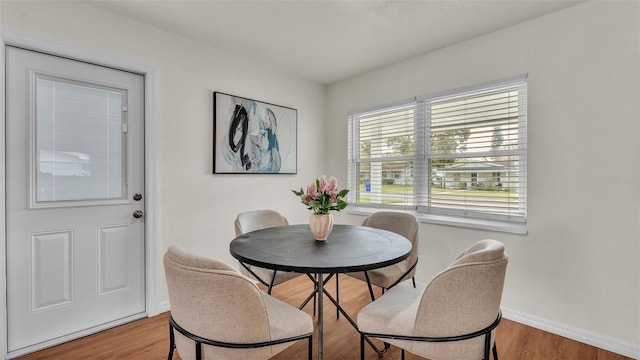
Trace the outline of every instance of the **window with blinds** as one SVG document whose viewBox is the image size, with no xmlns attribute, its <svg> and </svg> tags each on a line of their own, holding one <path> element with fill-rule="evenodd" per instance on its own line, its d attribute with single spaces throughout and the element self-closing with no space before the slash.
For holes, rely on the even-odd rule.
<svg viewBox="0 0 640 360">
<path fill-rule="evenodd" d="M 427 220 L 431 217 L 458 219 L 469 224 L 472 219 L 493 222 L 526 223 L 526 126 L 527 92 L 525 76 L 432 96 L 413 99 L 405 103 L 349 116 L 349 169 L 350 203 L 355 206 L 416 211 L 419 216 Z"/>
</svg>

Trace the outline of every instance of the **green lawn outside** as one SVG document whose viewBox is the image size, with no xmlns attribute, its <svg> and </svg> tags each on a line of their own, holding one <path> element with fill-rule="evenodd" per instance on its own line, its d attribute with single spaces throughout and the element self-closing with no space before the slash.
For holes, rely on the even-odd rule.
<svg viewBox="0 0 640 360">
<path fill-rule="evenodd" d="M 393 204 L 404 203 L 404 201 L 400 199 L 392 198 L 384 198 L 383 196 L 382 200 L 382 204 Z M 369 196 L 362 196 L 361 194 L 359 201 L 361 203 L 371 203 L 371 197 Z"/>
<path fill-rule="evenodd" d="M 512 201 L 518 197 L 517 193 L 505 191 L 493 191 L 469 189 L 455 189 L 433 188 L 431 190 L 433 195 L 446 195 L 472 197 L 491 197 L 508 199 Z M 407 195 L 412 195 L 413 187 L 409 185 L 382 185 L 382 195 L 383 193 L 382 203 L 387 204 L 402 203 L 403 199 L 385 197 L 384 194 Z M 366 191 L 364 183 L 360 187 L 360 197 L 359 201 L 363 203 L 370 203 L 370 197 Z"/>
</svg>

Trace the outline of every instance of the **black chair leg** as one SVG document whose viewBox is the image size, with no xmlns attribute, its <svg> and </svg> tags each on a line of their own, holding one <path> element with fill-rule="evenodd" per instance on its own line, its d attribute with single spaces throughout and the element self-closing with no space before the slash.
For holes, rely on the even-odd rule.
<svg viewBox="0 0 640 360">
<path fill-rule="evenodd" d="M 339 275 L 337 272 L 335 276 L 336 280 L 336 301 L 339 306 L 339 281 L 338 279 Z M 338 309 L 336 306 L 336 319 L 339 319 L 339 314 L 340 314 Z"/>
<path fill-rule="evenodd" d="M 494 339 L 493 354 L 493 356 L 494 360 L 498 360 L 498 356 L 497 347 Z"/>
<path fill-rule="evenodd" d="M 368 286 L 368 288 L 372 302 L 373 301 L 375 300 L 375 298 L 373 290 L 372 285 L 369 278 L 368 274 L 366 271 L 364 272 L 366 281 Z"/>
<path fill-rule="evenodd" d="M 491 336 L 491 332 L 489 332 L 485 334 L 485 339 L 484 354 L 483 359 L 486 360 L 490 360 L 490 346 Z"/>
<path fill-rule="evenodd" d="M 196 360 L 202 360 L 202 345 L 200 342 L 196 342 L 195 355 L 196 353 Z"/>
<path fill-rule="evenodd" d="M 274 270 L 273 273 L 270 283 L 268 284 L 268 288 L 267 292 L 270 296 L 271 294 L 271 292 L 274 285 L 274 283 L 276 276 L 277 270 Z"/>
<path fill-rule="evenodd" d="M 401 360 L 405 360 L 405 350 L 403 349 L 401 349 Z"/>
<path fill-rule="evenodd" d="M 365 336 L 362 334 L 361 333 L 360 340 L 360 359 L 363 360 L 365 359 L 364 353 L 365 349 L 364 343 L 365 341 Z"/>
<path fill-rule="evenodd" d="M 173 326 L 170 324 L 169 328 L 170 336 L 170 349 L 168 355 L 168 360 L 172 360 L 173 358 L 173 354 L 175 347 L 175 338 L 173 330 Z"/>
<path fill-rule="evenodd" d="M 313 337 L 311 336 L 309 336 L 308 345 L 308 360 L 312 360 L 312 356 L 313 352 L 312 350 L 313 342 Z"/>
</svg>

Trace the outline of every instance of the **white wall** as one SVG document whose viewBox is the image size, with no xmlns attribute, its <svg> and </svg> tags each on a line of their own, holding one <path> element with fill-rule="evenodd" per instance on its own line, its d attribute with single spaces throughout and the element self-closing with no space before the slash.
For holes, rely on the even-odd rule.
<svg viewBox="0 0 640 360">
<path fill-rule="evenodd" d="M 510 258 L 503 302 L 506 316 L 635 357 L 640 357 L 640 140 L 640 10 L 638 2 L 590 2 L 374 71 L 330 86 L 327 95 L 327 119 L 332 132 L 344 134 L 327 153 L 327 172 L 346 178 L 346 113 L 413 97 L 499 79 L 523 73 L 529 73 L 528 102 L 528 236 L 517 235 L 426 224 L 421 225 L 421 251 L 418 272 L 419 281 L 427 281 L 469 244 L 486 237 L 504 241 Z M 346 221 L 359 222 L 361 217 L 349 216 Z"/>
<path fill-rule="evenodd" d="M 0 26 L 4 29 L 82 49 L 155 66 L 157 70 L 158 172 L 157 176 L 158 208 L 156 243 L 156 283 L 158 290 L 155 296 L 161 306 L 168 301 L 161 258 L 170 244 L 178 243 L 187 245 L 202 253 L 236 264 L 229 253 L 228 244 L 235 236 L 233 222 L 238 212 L 263 208 L 277 208 L 294 223 L 307 221 L 308 213 L 289 190 L 306 184 L 320 173 L 323 155 L 319 150 L 323 140 L 317 135 L 323 131 L 325 88 L 318 84 L 289 75 L 283 71 L 197 43 L 83 3 L 61 2 L 26 2 L 1 2 Z M 212 91 L 220 91 L 295 108 L 298 112 L 298 175 L 212 175 L 213 122 Z"/>
<path fill-rule="evenodd" d="M 150 27 L 83 3 L 5 2 L 0 3 L 0 27 L 155 66 L 158 79 L 158 170 L 157 295 L 159 303 L 167 300 L 160 258 L 169 244 L 181 242 L 206 254 L 234 262 L 227 251 L 236 212 L 277 206 L 293 223 L 305 222 L 308 215 L 288 189 L 302 186 L 321 174 L 334 175 L 346 185 L 346 113 L 397 100 L 529 72 L 529 233 L 525 236 L 423 224 L 418 279 L 425 282 L 470 243 L 483 238 L 494 238 L 505 242 L 511 260 L 502 304 L 512 317 L 639 358 L 640 334 L 640 168 L 639 155 L 640 116 L 640 27 L 638 2 L 591 2 L 365 74 L 324 89 L 321 85 L 299 79 L 273 68 Z M 212 92 L 216 90 L 298 108 L 298 175 L 250 176 L 212 175 Z M 337 221 L 359 223 L 362 217 L 339 212 Z"/>
</svg>

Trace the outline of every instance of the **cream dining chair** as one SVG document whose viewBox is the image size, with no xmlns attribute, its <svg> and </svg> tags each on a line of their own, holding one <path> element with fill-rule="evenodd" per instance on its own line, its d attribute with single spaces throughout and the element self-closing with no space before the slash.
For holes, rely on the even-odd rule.
<svg viewBox="0 0 640 360">
<path fill-rule="evenodd" d="M 489 360 L 491 348 L 494 360 L 499 360 L 495 343 L 495 330 L 501 319 L 500 306 L 508 260 L 503 244 L 495 240 L 482 240 L 472 245 L 458 256 L 455 261 L 431 280 L 427 285 L 419 284 L 415 288 L 406 281 L 394 287 L 376 300 L 361 309 L 357 315 L 357 323 L 361 336 L 361 359 L 364 359 L 364 338 L 377 338 L 384 341 L 387 348 L 389 343 L 402 348 L 402 360 L 406 350 L 416 355 L 434 360 Z"/>
<path fill-rule="evenodd" d="M 168 359 L 172 360 L 175 348 L 183 360 L 242 359 L 269 359 L 298 340 L 308 339 L 308 360 L 312 359 L 312 343 L 313 321 L 311 316 L 267 294 L 258 288 L 254 282 L 226 263 L 194 254 L 184 247 L 172 245 L 164 256 L 164 264 L 170 304 L 170 347 Z"/>
<path fill-rule="evenodd" d="M 275 210 L 265 209 L 267 210 L 259 210 L 244 212 L 237 215 L 234 223 L 236 236 L 239 236 L 245 233 L 261 229 L 279 226 L 286 226 L 290 224 L 285 217 Z M 251 265 L 240 262 L 240 271 L 247 276 L 255 279 L 267 287 L 267 293 L 271 294 L 273 286 L 277 285 L 302 275 L 301 273 L 278 271 Z"/>
<path fill-rule="evenodd" d="M 371 299 L 375 300 L 372 284 L 381 288 L 383 292 L 406 279 L 412 279 L 415 286 L 414 277 L 418 260 L 419 234 L 419 221 L 415 216 L 409 213 L 389 211 L 380 211 L 369 216 L 363 221 L 361 225 L 390 231 L 406 237 L 411 242 L 412 248 L 411 252 L 408 258 L 396 264 L 390 266 L 363 272 L 345 273 L 348 275 L 366 282 L 368 286 Z"/>
</svg>

